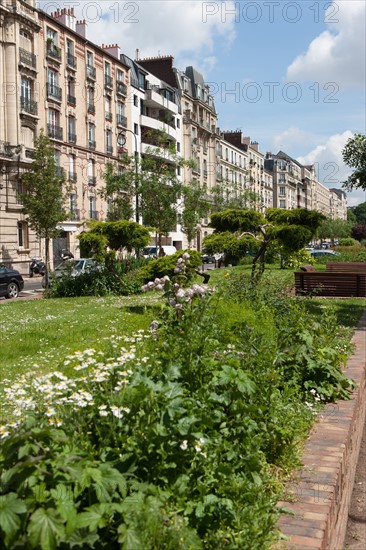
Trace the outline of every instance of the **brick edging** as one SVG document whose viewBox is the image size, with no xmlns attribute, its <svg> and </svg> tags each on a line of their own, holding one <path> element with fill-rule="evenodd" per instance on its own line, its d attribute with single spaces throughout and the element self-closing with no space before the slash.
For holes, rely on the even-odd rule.
<svg viewBox="0 0 366 550">
<path fill-rule="evenodd" d="M 364 312 L 352 340 L 356 352 L 348 359 L 345 374 L 354 380 L 357 385 L 349 401 L 338 401 L 332 404 L 328 404 L 319 416 L 305 445 L 302 460 L 304 466 L 295 477 L 295 481 L 288 484 L 287 489 L 289 497 L 287 501 L 278 502 L 278 506 L 284 506 L 292 511 L 294 515 L 283 514 L 277 524 L 280 531 L 289 539 L 273 545 L 273 550 L 342 550 L 347 526 L 348 514 L 354 482 L 355 473 L 366 415 L 366 393 L 365 389 L 366 373 L 366 310 Z"/>
</svg>

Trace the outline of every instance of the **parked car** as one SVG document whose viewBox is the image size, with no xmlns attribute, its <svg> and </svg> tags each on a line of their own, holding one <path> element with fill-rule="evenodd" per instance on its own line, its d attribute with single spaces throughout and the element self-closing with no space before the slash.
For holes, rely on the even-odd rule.
<svg viewBox="0 0 366 550">
<path fill-rule="evenodd" d="M 201 257 L 202 261 L 203 264 L 214 263 L 216 262 L 216 260 L 215 256 L 212 256 L 207 254 L 203 254 Z"/>
<path fill-rule="evenodd" d="M 339 253 L 332 250 L 324 249 L 319 249 L 315 250 L 310 250 L 309 252 L 312 257 L 317 258 L 329 257 L 330 258 L 333 256 L 339 256 Z"/>
<path fill-rule="evenodd" d="M 97 271 L 103 269 L 103 265 L 99 263 L 95 260 L 91 258 L 81 258 L 79 259 L 69 259 L 65 260 L 58 264 L 54 270 L 49 273 L 49 282 L 52 283 L 52 280 L 56 279 L 68 274 L 73 277 L 80 275 L 80 274 L 92 271 Z M 45 277 L 43 277 L 42 282 L 42 286 L 45 287 Z"/>
<path fill-rule="evenodd" d="M 10 299 L 11 298 L 16 298 L 24 287 L 24 281 L 22 275 L 16 270 L 9 268 L 2 264 L 0 266 L 0 296 Z"/>
<path fill-rule="evenodd" d="M 159 253 L 159 247 L 153 246 L 148 246 L 143 249 L 143 257 L 146 258 L 158 258 L 160 254 Z M 163 256 L 166 255 L 172 255 L 176 253 L 177 251 L 176 246 L 164 245 L 162 247 L 164 253 Z"/>
</svg>

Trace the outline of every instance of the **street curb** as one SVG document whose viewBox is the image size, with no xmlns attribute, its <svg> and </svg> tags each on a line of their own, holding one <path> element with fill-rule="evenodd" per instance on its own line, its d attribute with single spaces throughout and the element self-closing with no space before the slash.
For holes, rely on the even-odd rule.
<svg viewBox="0 0 366 550">
<path fill-rule="evenodd" d="M 355 474 L 366 415 L 366 370 L 366 311 L 365 311 L 352 339 L 356 351 L 348 360 L 345 375 L 355 381 L 357 385 L 349 401 L 338 401 L 332 404 L 328 404 L 319 416 L 305 445 L 302 460 L 304 466 L 297 474 L 294 481 L 287 485 L 288 501 L 282 501 L 277 504 L 290 509 L 294 515 L 282 515 L 276 527 L 289 539 L 273 545 L 273 550 L 343 550 Z"/>
</svg>

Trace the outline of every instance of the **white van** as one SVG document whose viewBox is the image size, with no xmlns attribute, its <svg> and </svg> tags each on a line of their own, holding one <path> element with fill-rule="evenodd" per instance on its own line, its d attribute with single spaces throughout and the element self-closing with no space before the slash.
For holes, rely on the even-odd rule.
<svg viewBox="0 0 366 550">
<path fill-rule="evenodd" d="M 156 258 L 159 257 L 159 247 L 153 246 L 148 246 L 143 249 L 143 256 L 146 258 L 152 257 Z M 172 255 L 177 252 L 177 250 L 175 246 L 171 246 L 163 245 L 162 248 L 164 252 L 164 255 Z"/>
</svg>

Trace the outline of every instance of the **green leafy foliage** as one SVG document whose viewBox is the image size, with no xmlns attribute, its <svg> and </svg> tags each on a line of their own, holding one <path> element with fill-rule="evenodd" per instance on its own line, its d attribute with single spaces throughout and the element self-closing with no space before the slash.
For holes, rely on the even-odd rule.
<svg viewBox="0 0 366 550">
<path fill-rule="evenodd" d="M 46 297 L 51 298 L 79 297 L 80 296 L 104 296 L 112 294 L 121 295 L 139 294 L 141 285 L 140 277 L 136 271 L 124 273 L 118 273 L 105 269 L 103 270 L 93 271 L 82 273 L 76 276 L 66 273 L 52 282 L 46 293 Z"/>
<path fill-rule="evenodd" d="M 176 275 L 174 271 L 176 267 L 177 261 L 185 252 L 188 252 L 190 256 L 190 262 L 186 272 L 187 280 L 191 280 L 195 273 L 195 269 L 199 268 L 202 264 L 201 255 L 199 252 L 192 250 L 181 250 L 172 255 L 161 257 L 157 259 L 149 261 L 148 264 L 141 268 L 139 275 L 140 279 L 144 283 L 155 280 L 156 278 L 160 278 L 166 275 L 172 279 Z"/>
<path fill-rule="evenodd" d="M 359 133 L 355 133 L 353 137 L 348 140 L 342 152 L 344 162 L 351 168 L 354 170 L 347 180 L 343 184 L 344 188 L 350 191 L 355 188 L 366 189 L 366 135 Z"/>
<path fill-rule="evenodd" d="M 269 277 L 255 284 L 249 275 L 232 272 L 218 292 L 190 293 L 181 289 L 182 307 L 177 310 L 176 304 L 165 307 L 150 333 L 124 339 L 122 334 L 111 335 L 103 352 L 88 349 L 67 358 L 82 375 L 67 379 L 59 372 L 35 383 L 37 397 L 45 390 L 44 402 L 38 401 L 19 426 L 3 438 L 0 456 L 0 508 L 8 510 L 0 522 L 1 535 L 6 549 L 25 547 L 46 549 L 79 547 L 100 550 L 113 548 L 155 550 L 269 549 L 276 536 L 275 525 L 279 514 L 276 503 L 282 495 L 279 473 L 298 464 L 298 443 L 305 436 L 319 404 L 348 397 L 352 385 L 340 368 L 346 357 L 337 320 L 331 308 L 326 308 L 318 321 L 307 309 L 305 300 L 292 300 L 286 293 L 287 289 Z M 24 382 L 22 401 L 24 407 L 28 387 Z"/>
</svg>

